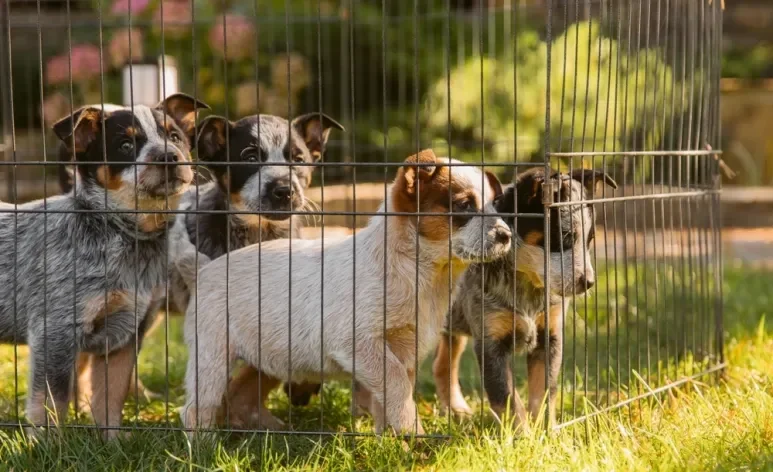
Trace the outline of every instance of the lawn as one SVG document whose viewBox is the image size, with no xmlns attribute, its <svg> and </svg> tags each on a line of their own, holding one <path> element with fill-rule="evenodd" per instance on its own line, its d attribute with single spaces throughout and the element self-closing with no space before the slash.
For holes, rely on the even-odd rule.
<svg viewBox="0 0 773 472">
<path fill-rule="evenodd" d="M 725 354 L 730 366 L 723 377 L 709 376 L 688 382 L 677 390 L 609 412 L 550 434 L 536 426 L 528 436 L 516 436 L 497 425 L 478 398 L 480 383 L 469 352 L 463 364 L 463 386 L 472 405 L 483 413 L 458 422 L 438 412 L 427 362 L 418 381 L 419 408 L 427 431 L 449 436 L 412 443 L 407 447 L 395 438 L 242 434 L 224 435 L 190 444 L 181 431 L 139 430 L 118 441 L 105 444 L 91 431 L 71 428 L 38 443 L 26 441 L 17 429 L 0 430 L 0 470 L 157 470 L 161 469 L 276 470 L 388 470 L 411 469 L 434 470 L 667 470 L 773 469 L 773 325 L 773 314 L 768 313 L 772 301 L 773 274 L 729 265 L 724 270 Z M 564 420 L 581 413 L 592 404 L 603 407 L 717 363 L 710 279 L 699 279 L 679 267 L 633 265 L 629 267 L 600 267 L 596 293 L 578 303 L 578 313 L 567 319 L 564 365 L 561 386 Z M 165 393 L 161 399 L 128 403 L 124 411 L 128 425 L 178 426 L 177 408 L 183 401 L 182 381 L 187 353 L 180 343 L 180 319 L 172 317 L 153 334 L 140 357 L 140 375 L 149 389 Z M 271 408 L 297 430 L 369 431 L 369 419 L 351 419 L 348 385 L 326 385 L 321 399 L 315 399 L 309 407 L 290 409 L 283 394 L 278 392 L 271 398 Z M 18 347 L 18 405 L 15 396 L 14 348 L 0 347 L 0 420 L 14 420 L 16 408 L 23 409 L 27 348 Z M 523 378 L 519 361 L 515 378 Z"/>
</svg>

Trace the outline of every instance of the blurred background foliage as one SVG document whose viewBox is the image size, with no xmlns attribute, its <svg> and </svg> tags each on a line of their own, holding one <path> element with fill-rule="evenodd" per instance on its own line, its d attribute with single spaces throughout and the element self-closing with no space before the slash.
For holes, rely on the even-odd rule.
<svg viewBox="0 0 773 472">
<path fill-rule="evenodd" d="M 14 121 L 17 127 L 39 128 L 69 113 L 71 93 L 75 104 L 121 101 L 121 70 L 127 63 L 154 60 L 162 53 L 175 61 L 180 74 L 179 90 L 196 95 L 214 107 L 212 112 L 235 118 L 259 112 L 287 116 L 320 109 L 343 122 L 348 133 L 333 135 L 328 158 L 332 160 L 369 162 L 398 161 L 420 148 L 431 146 L 439 153 L 474 162 L 542 161 L 548 130 L 551 151 L 649 150 L 664 147 L 679 117 L 690 111 L 700 97 L 692 92 L 706 86 L 699 66 L 688 72 L 672 60 L 663 44 L 632 42 L 630 33 L 617 30 L 610 18 L 566 22 L 553 37 L 549 75 L 543 17 L 530 11 L 531 1 L 513 9 L 508 1 L 491 1 L 481 8 L 466 0 L 427 0 L 414 4 L 368 0 L 358 2 L 287 0 L 193 0 L 88 0 L 75 9 L 71 29 L 62 13 L 51 25 L 34 17 L 12 27 L 13 37 L 26 34 L 30 41 L 16 40 L 13 49 L 13 84 L 33 84 L 14 88 Z M 649 175 L 650 164 L 628 169 L 630 159 L 589 157 L 572 165 L 605 165 L 613 168 L 619 181 Z M 357 180 L 381 180 L 384 171 L 357 170 Z M 328 182 L 352 177 L 342 170 L 330 169 Z M 548 76 L 550 81 L 550 130 L 545 129 Z"/>
</svg>

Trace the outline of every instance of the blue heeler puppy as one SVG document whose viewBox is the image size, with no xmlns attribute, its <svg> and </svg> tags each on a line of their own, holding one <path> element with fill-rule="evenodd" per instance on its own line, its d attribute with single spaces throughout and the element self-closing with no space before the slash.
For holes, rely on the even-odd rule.
<svg viewBox="0 0 773 472">
<path fill-rule="evenodd" d="M 562 325 L 565 312 L 572 298 L 586 293 L 595 284 L 595 273 L 590 256 L 595 233 L 594 206 L 587 203 L 599 181 L 617 189 L 617 183 L 605 173 L 588 169 L 580 169 L 567 176 L 553 171 L 548 177 L 541 166 L 522 173 L 494 204 L 498 213 L 544 213 L 543 193 L 546 187 L 552 190 L 555 202 L 585 202 L 551 209 L 550 244 L 547 248 L 543 218 L 518 218 L 517 225 L 514 216 L 503 218 L 518 236 L 509 256 L 492 262 L 472 265 L 460 280 L 459 292 L 447 320 L 447 335 L 441 339 L 433 367 L 438 397 L 442 406 L 458 414 L 473 413 L 461 393 L 458 374 L 460 359 L 469 336 L 474 339 L 474 351 L 479 364 L 487 397 L 493 411 L 501 416 L 510 404 L 509 416 L 525 429 L 526 409 L 513 385 L 510 364 L 513 351 L 525 351 L 527 358 L 529 401 L 528 411 L 536 419 L 546 393 L 545 374 L 549 364 L 548 385 L 551 395 L 548 407 L 551 421 L 554 415 L 558 375 L 562 359 Z M 545 278 L 550 280 L 549 309 L 549 350 L 545 342 Z M 545 251 L 550 252 L 550 273 L 546 274 L 544 265 Z"/>
<path fill-rule="evenodd" d="M 104 112 L 101 107 L 85 106 L 52 127 L 74 157 L 79 180 L 75 190 L 65 195 L 20 205 L 18 215 L 6 212 L 0 215 L 0 343 L 27 343 L 30 348 L 30 367 L 26 417 L 35 426 L 64 421 L 67 412 L 74 364 L 79 353 L 92 355 L 92 413 L 98 426 L 116 427 L 121 425 L 121 412 L 135 362 L 135 351 L 155 313 L 150 309 L 167 279 L 166 231 L 171 215 L 158 210 L 173 210 L 194 176 L 188 164 L 197 108 L 209 108 L 188 95 L 174 94 L 155 107 L 139 106 Z M 117 434 L 114 428 L 107 433 L 108 437 Z"/>
<path fill-rule="evenodd" d="M 310 183 L 315 164 L 323 158 L 330 133 L 333 129 L 344 130 L 343 126 L 325 114 L 315 112 L 298 116 L 290 121 L 273 115 L 251 115 L 234 122 L 219 116 L 211 116 L 200 122 L 197 143 L 199 161 L 210 169 L 213 175 L 213 182 L 189 190 L 181 202 L 179 210 L 198 209 L 199 213 L 182 213 L 177 216 L 171 238 L 172 246 L 179 244 L 194 246 L 198 254 L 196 263 L 200 267 L 226 253 L 249 245 L 287 238 L 299 238 L 302 225 L 302 216 L 293 213 L 310 205 L 303 193 Z M 252 367 L 246 367 L 237 374 L 229 391 L 230 424 L 235 427 L 253 427 L 279 429 L 283 426 L 269 414 L 259 414 L 265 396 L 279 384 L 278 380 L 262 375 Z M 186 312 L 195 282 L 196 270 L 189 267 L 177 267 L 171 275 L 170 300 L 180 312 Z M 285 390 L 294 405 L 307 404 L 320 387 L 315 384 L 285 384 Z M 227 209 L 238 213 L 227 214 Z"/>
</svg>

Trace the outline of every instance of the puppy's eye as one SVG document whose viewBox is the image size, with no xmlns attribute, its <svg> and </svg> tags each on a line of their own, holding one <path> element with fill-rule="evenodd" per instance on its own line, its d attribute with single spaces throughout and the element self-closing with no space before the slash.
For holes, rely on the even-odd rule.
<svg viewBox="0 0 773 472">
<path fill-rule="evenodd" d="M 133 142 L 129 140 L 125 140 L 120 144 L 120 148 L 122 152 L 126 153 L 130 153 L 134 150 L 134 146 Z"/>
<path fill-rule="evenodd" d="M 253 148 L 248 148 L 241 152 L 241 159 L 246 162 L 252 162 L 250 163 L 260 162 L 263 160 L 261 154 L 257 149 Z"/>
<path fill-rule="evenodd" d="M 181 142 L 182 140 L 181 136 L 176 132 L 171 132 L 169 136 L 169 138 L 173 143 L 177 144 Z"/>
<path fill-rule="evenodd" d="M 292 162 L 297 163 L 301 163 L 305 162 L 305 160 L 302 154 L 297 154 L 299 155 L 295 155 L 292 159 Z"/>
<path fill-rule="evenodd" d="M 477 211 L 477 206 L 473 200 L 462 200 L 454 202 L 453 207 L 453 211 L 458 213 L 467 212 L 473 212 Z"/>
</svg>

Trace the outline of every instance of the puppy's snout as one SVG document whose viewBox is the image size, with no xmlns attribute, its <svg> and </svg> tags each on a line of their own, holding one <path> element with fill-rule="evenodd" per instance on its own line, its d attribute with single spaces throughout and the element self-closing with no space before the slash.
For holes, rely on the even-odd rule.
<svg viewBox="0 0 773 472">
<path fill-rule="evenodd" d="M 287 184 L 281 184 L 275 186 L 272 191 L 271 195 L 275 202 L 280 203 L 284 203 L 289 202 L 292 196 L 292 187 Z"/>
<path fill-rule="evenodd" d="M 595 279 L 592 277 L 586 277 L 584 274 L 578 277 L 576 286 L 578 293 L 583 293 L 587 291 L 592 288 L 595 284 Z"/>
<path fill-rule="evenodd" d="M 156 163 L 157 162 L 166 163 L 170 163 L 177 162 L 180 160 L 178 154 L 173 152 L 167 152 L 159 155 L 155 158 Z"/>
<path fill-rule="evenodd" d="M 511 243 L 512 234 L 510 229 L 504 226 L 498 226 L 495 230 L 494 238 L 496 243 L 505 245 Z"/>
</svg>

